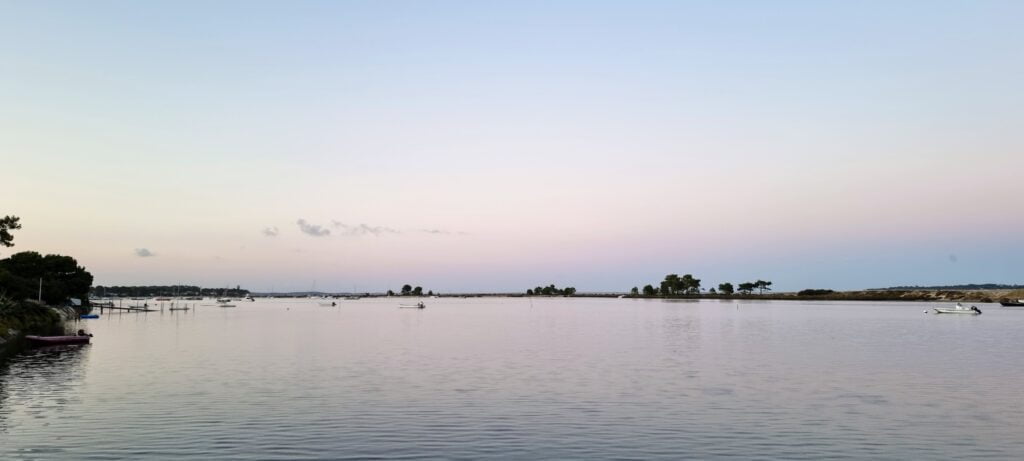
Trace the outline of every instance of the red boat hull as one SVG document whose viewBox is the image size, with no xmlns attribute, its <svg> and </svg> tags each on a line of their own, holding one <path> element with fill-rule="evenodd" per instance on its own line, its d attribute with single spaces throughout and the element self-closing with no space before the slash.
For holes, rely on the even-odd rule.
<svg viewBox="0 0 1024 461">
<path fill-rule="evenodd" d="M 29 335 L 25 338 L 31 343 L 37 345 L 50 345 L 73 344 L 86 344 L 90 342 L 90 336 L 37 336 Z"/>
</svg>

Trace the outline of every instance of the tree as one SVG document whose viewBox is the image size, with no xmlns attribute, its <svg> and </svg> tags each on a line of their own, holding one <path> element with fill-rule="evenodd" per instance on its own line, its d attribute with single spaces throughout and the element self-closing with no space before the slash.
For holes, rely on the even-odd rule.
<svg viewBox="0 0 1024 461">
<path fill-rule="evenodd" d="M 652 285 L 648 284 L 643 287 L 643 295 L 648 296 L 653 296 L 657 294 L 657 291 Z"/>
<path fill-rule="evenodd" d="M 713 295 L 717 293 L 715 288 L 710 288 L 708 291 L 708 293 Z"/>
<path fill-rule="evenodd" d="M 634 286 L 631 290 L 630 294 L 633 296 L 637 296 L 639 295 L 639 291 L 638 287 Z"/>
<path fill-rule="evenodd" d="M 749 282 L 745 282 L 738 285 L 738 291 L 742 294 L 750 294 L 756 287 L 755 283 Z"/>
<path fill-rule="evenodd" d="M 734 288 L 732 284 L 728 282 L 718 284 L 718 290 L 721 294 L 730 295 L 734 294 Z"/>
<path fill-rule="evenodd" d="M 434 296 L 434 294 L 432 290 L 431 290 L 429 291 L 428 291 L 427 295 L 430 296 Z"/>
<path fill-rule="evenodd" d="M 759 290 L 759 294 L 763 295 L 764 290 L 771 291 L 770 287 L 773 283 L 770 281 L 765 281 L 760 279 L 754 282 L 754 286 Z"/>
<path fill-rule="evenodd" d="M 567 287 L 561 291 L 566 296 L 572 296 L 576 293 L 576 289 L 573 287 Z"/>
<path fill-rule="evenodd" d="M 680 277 L 676 274 L 667 274 L 661 284 L 661 290 L 662 294 L 668 295 L 672 295 L 676 292 L 680 285 Z"/>
<path fill-rule="evenodd" d="M 678 280 L 677 289 L 685 294 L 700 294 L 700 279 L 696 279 L 690 274 L 686 274 Z"/>
<path fill-rule="evenodd" d="M 533 296 L 534 294 L 534 293 L 533 289 L 529 289 L 526 291 L 526 295 L 529 296 Z"/>
<path fill-rule="evenodd" d="M 1 219 L 0 220 L 0 246 L 9 247 L 13 247 L 13 235 L 8 231 L 13 230 L 21 229 L 21 225 L 19 222 L 20 218 L 16 216 L 12 216 L 8 215 Z"/>
<path fill-rule="evenodd" d="M 423 292 L 422 289 L 423 291 L 422 287 L 418 286 L 417 286 L 413 289 L 412 294 L 412 295 L 417 296 L 422 296 Z"/>
<path fill-rule="evenodd" d="M 404 297 L 405 296 L 409 295 L 412 291 L 412 286 L 408 284 L 405 284 L 401 289 L 401 293 Z"/>
<path fill-rule="evenodd" d="M 393 290 L 388 289 L 386 294 L 388 295 L 386 296 L 393 296 L 396 294 L 393 291 Z"/>
<path fill-rule="evenodd" d="M 6 292 L 12 299 L 35 299 L 38 293 L 40 280 L 42 278 L 42 299 L 49 304 L 62 304 L 70 298 L 77 298 L 87 301 L 90 288 L 94 277 L 72 257 L 54 254 L 43 256 L 36 252 L 20 252 L 0 261 L 0 292 Z"/>
</svg>

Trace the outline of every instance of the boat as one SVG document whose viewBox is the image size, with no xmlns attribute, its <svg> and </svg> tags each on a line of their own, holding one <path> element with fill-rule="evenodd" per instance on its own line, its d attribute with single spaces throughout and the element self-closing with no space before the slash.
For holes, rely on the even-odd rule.
<svg viewBox="0 0 1024 461">
<path fill-rule="evenodd" d="M 158 297 L 153 300 L 158 301 L 170 301 L 173 299 L 169 297 Z"/>
<path fill-rule="evenodd" d="M 401 304 L 400 303 L 399 308 L 410 308 L 423 309 L 425 308 L 425 304 L 423 302 L 419 302 L 419 303 L 413 305 Z"/>
<path fill-rule="evenodd" d="M 347 300 L 359 300 L 362 298 L 358 296 L 347 296 L 342 299 Z"/>
<path fill-rule="evenodd" d="M 80 315 L 80 319 L 98 319 L 100 316 L 97 314 L 83 314 L 85 315 Z"/>
<path fill-rule="evenodd" d="M 71 344 L 86 344 L 90 342 L 90 336 L 86 335 L 78 336 L 41 336 L 29 335 L 25 337 L 31 344 L 39 346 L 45 346 Z"/>
<path fill-rule="evenodd" d="M 225 308 L 231 308 L 236 307 L 236 305 L 224 303 L 220 304 L 219 303 L 218 307 Z"/>
<path fill-rule="evenodd" d="M 937 314 L 952 314 L 975 315 L 979 315 L 983 312 L 975 306 L 971 306 L 970 308 L 964 307 L 961 303 L 957 303 L 954 308 L 933 308 L 933 311 Z"/>
<path fill-rule="evenodd" d="M 228 303 L 232 301 L 232 299 L 230 298 L 218 298 L 217 301 L 219 303 Z"/>
<path fill-rule="evenodd" d="M 1024 299 L 1019 299 L 1015 301 L 1011 300 L 1001 301 L 1000 304 L 1005 307 L 1024 307 Z"/>
<path fill-rule="evenodd" d="M 171 307 L 167 309 L 171 311 L 182 310 L 188 310 L 191 308 L 187 307 Z"/>
</svg>

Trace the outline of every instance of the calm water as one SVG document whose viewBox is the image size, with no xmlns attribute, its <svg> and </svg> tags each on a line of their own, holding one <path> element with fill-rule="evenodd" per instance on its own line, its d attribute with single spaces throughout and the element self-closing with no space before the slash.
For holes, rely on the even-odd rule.
<svg viewBox="0 0 1024 461">
<path fill-rule="evenodd" d="M 882 459 L 1024 458 L 1024 311 L 983 304 L 980 317 L 923 315 L 924 303 L 675 302 L 605 299 L 433 299 L 425 310 L 397 309 L 397 300 L 338 301 L 339 307 L 320 307 L 316 301 L 263 300 L 229 309 L 201 306 L 194 311 L 111 314 L 81 323 L 96 336 L 90 346 L 25 352 L 0 366 L 0 459 L 421 459 L 510 459 L 851 458 Z"/>
</svg>

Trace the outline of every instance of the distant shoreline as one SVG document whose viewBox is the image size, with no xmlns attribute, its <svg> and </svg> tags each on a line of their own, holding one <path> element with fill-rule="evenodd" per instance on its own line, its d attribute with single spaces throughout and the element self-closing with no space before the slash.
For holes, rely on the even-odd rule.
<svg viewBox="0 0 1024 461">
<path fill-rule="evenodd" d="M 522 293 L 495 292 L 491 293 L 452 293 L 434 294 L 440 298 L 472 298 L 495 297 L 540 298 L 560 298 L 564 297 L 581 298 L 665 299 L 752 300 L 851 301 L 895 301 L 918 302 L 970 302 L 989 303 L 998 302 L 1002 299 L 1013 299 L 1024 298 L 1024 289 L 1020 290 L 887 290 L 871 289 L 869 290 L 841 291 L 815 295 L 800 295 L 794 292 L 784 292 L 760 294 L 736 294 L 728 295 L 703 293 L 699 295 L 636 295 L 619 292 L 602 292 L 596 293 L 578 292 L 571 296 L 553 295 L 529 295 Z M 351 296 L 347 293 L 286 294 L 282 293 L 251 293 L 255 298 L 303 298 L 311 296 L 336 297 Z M 373 298 L 389 296 L 382 293 L 360 293 L 360 297 Z M 396 295 L 392 298 L 418 297 Z"/>
</svg>

